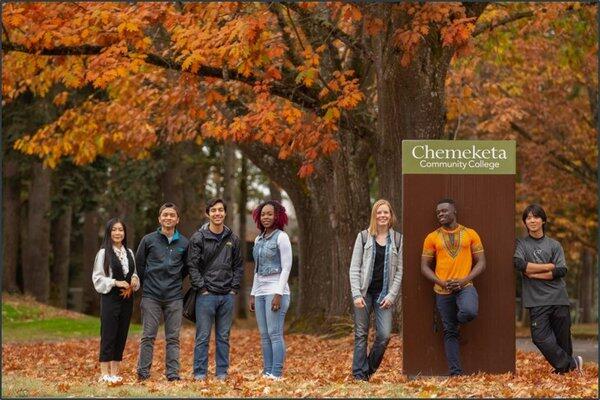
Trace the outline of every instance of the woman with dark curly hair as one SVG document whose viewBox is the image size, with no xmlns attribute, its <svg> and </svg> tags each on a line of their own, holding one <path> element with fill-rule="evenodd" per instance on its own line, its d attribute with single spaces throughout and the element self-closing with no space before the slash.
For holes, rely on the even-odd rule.
<svg viewBox="0 0 600 400">
<path fill-rule="evenodd" d="M 288 217 L 285 209 L 279 202 L 272 200 L 262 203 L 254 209 L 252 216 L 261 233 L 254 241 L 253 256 L 255 264 L 254 279 L 250 299 L 250 311 L 255 312 L 258 327 L 260 332 L 263 357 L 263 377 L 276 380 L 281 380 L 285 357 L 285 344 L 283 336 L 284 321 L 290 302 L 290 293 L 288 279 L 292 264 L 292 251 L 289 237 L 283 230 L 288 221 Z"/>
</svg>

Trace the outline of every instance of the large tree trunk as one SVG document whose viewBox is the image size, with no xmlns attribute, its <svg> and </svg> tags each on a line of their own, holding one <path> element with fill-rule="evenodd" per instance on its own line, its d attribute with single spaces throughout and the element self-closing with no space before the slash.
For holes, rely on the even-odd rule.
<svg viewBox="0 0 600 400">
<path fill-rule="evenodd" d="M 241 145 L 242 151 L 272 180 L 286 191 L 293 203 L 299 226 L 299 297 L 296 301 L 296 314 L 300 316 L 312 316 L 317 323 L 319 317 L 348 315 L 351 306 L 348 272 L 354 241 L 358 232 L 367 226 L 369 213 L 369 186 L 367 170 L 368 151 L 357 151 L 359 146 L 366 146 L 363 142 L 357 140 L 355 135 L 342 135 L 342 148 L 331 157 L 317 161 L 314 172 L 306 181 L 297 177 L 298 163 L 288 160 L 279 160 L 273 150 L 256 143 Z"/>
<path fill-rule="evenodd" d="M 53 224 L 52 235 L 52 243 L 53 261 L 50 280 L 51 282 L 50 292 L 51 296 L 51 304 L 61 308 L 67 308 L 69 281 L 70 242 L 71 237 L 72 209 L 72 205 L 67 205 L 62 213 Z"/>
<path fill-rule="evenodd" d="M 375 56 L 375 68 L 377 79 L 377 101 L 378 111 L 377 136 L 375 158 L 379 180 L 379 196 L 390 201 L 401 221 L 402 177 L 402 156 L 401 147 L 403 139 L 440 139 L 444 133 L 445 119 L 445 79 L 452 53 L 449 48 L 442 48 L 441 44 L 433 44 L 429 46 L 422 46 L 407 67 L 402 67 L 401 62 L 402 54 L 393 42 L 393 32 L 405 21 L 401 14 L 390 7 L 381 5 L 378 9 L 379 17 L 391 22 L 387 32 L 383 32 L 373 40 L 373 52 Z"/>
<path fill-rule="evenodd" d="M 19 291 L 17 283 L 17 272 L 19 241 L 20 234 L 19 229 L 20 223 L 19 218 L 20 196 L 20 178 L 18 172 L 18 163 L 10 154 L 5 157 L 3 172 L 4 170 L 3 199 L 3 290 L 11 293 L 15 293 Z"/>
<path fill-rule="evenodd" d="M 377 17 L 389 22 L 386 29 L 372 40 L 368 40 L 375 58 L 375 67 L 377 82 L 377 100 L 378 114 L 375 159 L 379 185 L 379 196 L 390 201 L 398 218 L 397 230 L 402 230 L 402 139 L 439 139 L 443 137 L 446 120 L 445 95 L 445 81 L 450 62 L 455 50 L 452 46 L 443 47 L 438 32 L 431 33 L 432 39 L 420 46 L 409 65 L 404 68 L 401 64 L 402 53 L 394 42 L 395 38 L 394 32 L 405 24 L 409 17 L 404 12 L 387 5 L 369 8 Z M 479 5 L 466 5 L 468 17 L 479 17 L 486 4 Z M 398 303 L 395 308 L 394 327 L 401 327 L 401 307 Z"/>
<path fill-rule="evenodd" d="M 84 214 L 83 237 L 83 267 L 78 280 L 79 284 L 83 291 L 82 297 L 83 303 L 82 307 L 83 311 L 89 314 L 96 315 L 99 313 L 99 296 L 93 287 L 92 276 L 93 266 L 96 254 L 99 248 L 99 240 L 98 229 L 99 219 L 96 211 L 86 211 Z"/>
<path fill-rule="evenodd" d="M 23 250 L 25 254 L 23 269 L 23 275 L 24 291 L 34 296 L 38 301 L 46 303 L 49 298 L 49 263 L 50 235 L 50 224 L 48 217 L 50 206 L 51 173 L 48 169 L 43 167 L 40 162 L 35 162 L 32 171 L 32 181 L 29 193 L 28 222 L 28 238 L 27 245 Z"/>
<path fill-rule="evenodd" d="M 369 7 L 370 12 L 388 23 L 387 27 L 372 40 L 367 40 L 375 59 L 375 67 L 377 83 L 377 105 L 378 109 L 377 138 L 375 158 L 379 180 L 380 197 L 390 200 L 400 219 L 402 214 L 401 202 L 402 196 L 402 161 L 401 142 L 405 139 L 439 139 L 443 137 L 446 120 L 445 95 L 445 81 L 450 62 L 456 49 L 451 46 L 442 46 L 439 30 L 432 29 L 426 42 L 421 44 L 407 67 L 401 65 L 402 52 L 398 49 L 394 33 L 399 29 L 404 29 L 412 17 L 407 15 L 405 11 L 383 4 L 375 7 Z M 466 16 L 477 18 L 486 7 L 486 3 L 465 4 Z"/>
</svg>

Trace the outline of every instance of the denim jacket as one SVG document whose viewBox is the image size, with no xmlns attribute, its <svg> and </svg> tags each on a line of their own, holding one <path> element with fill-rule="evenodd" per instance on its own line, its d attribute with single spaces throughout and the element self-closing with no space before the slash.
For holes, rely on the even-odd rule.
<svg viewBox="0 0 600 400">
<path fill-rule="evenodd" d="M 281 230 L 277 229 L 270 236 L 265 238 L 263 233 L 258 237 L 253 248 L 253 256 L 255 263 L 255 271 L 257 274 L 262 276 L 276 274 L 280 273 L 282 269 L 281 264 L 281 259 L 277 241 Z"/>
<path fill-rule="evenodd" d="M 375 238 L 371 235 L 367 235 L 367 238 L 363 245 L 363 239 L 359 231 L 356 239 L 353 251 L 349 273 L 352 298 L 365 297 L 372 278 L 373 269 L 375 258 L 373 248 L 375 245 Z M 403 274 L 402 257 L 402 234 L 390 229 L 389 234 L 392 239 L 389 243 L 391 247 L 390 252 L 386 251 L 388 267 L 387 292 L 386 298 L 394 303 L 399 293 Z M 393 239 L 399 236 L 399 240 Z M 399 242 L 398 247 L 395 242 Z"/>
</svg>

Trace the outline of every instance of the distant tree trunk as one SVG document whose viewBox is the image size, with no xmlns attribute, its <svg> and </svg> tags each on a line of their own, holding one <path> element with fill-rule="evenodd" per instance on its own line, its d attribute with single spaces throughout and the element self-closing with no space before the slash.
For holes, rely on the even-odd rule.
<svg viewBox="0 0 600 400">
<path fill-rule="evenodd" d="M 166 168 L 161 178 L 162 198 L 162 202 L 171 202 L 180 208 L 182 207 L 183 195 L 181 188 L 184 177 L 183 170 L 183 164 L 181 160 L 182 155 L 178 144 L 167 145 L 165 157 L 166 164 Z"/>
<path fill-rule="evenodd" d="M 270 196 L 271 200 L 275 200 L 281 202 L 282 200 L 282 194 L 280 189 L 276 184 L 271 181 L 269 181 L 269 186 Z"/>
<path fill-rule="evenodd" d="M 588 323 L 593 322 L 593 296 L 594 292 L 593 287 L 594 287 L 593 254 L 589 248 L 584 248 L 582 252 L 582 271 L 580 281 L 581 288 L 580 293 L 581 320 L 582 323 Z"/>
<path fill-rule="evenodd" d="M 50 222 L 48 218 L 50 207 L 51 172 L 39 162 L 35 162 L 32 171 L 32 183 L 29 192 L 28 223 L 28 237 L 27 246 L 23 248 L 25 255 L 23 269 L 23 275 L 24 291 L 34 296 L 38 301 L 47 303 L 49 299 L 49 259 L 50 237 Z"/>
<path fill-rule="evenodd" d="M 248 195 L 247 174 L 247 162 L 244 156 L 242 156 L 240 173 L 239 178 L 239 215 L 238 213 L 239 222 L 240 251 L 241 251 L 244 268 L 245 269 L 246 264 L 247 244 L 246 240 L 247 230 L 246 222 L 247 212 L 246 208 Z M 237 317 L 242 318 L 247 318 L 247 283 L 245 278 L 246 274 L 244 269 L 240 286 L 240 290 Z"/>
<path fill-rule="evenodd" d="M 95 256 L 99 248 L 98 223 L 99 225 L 97 211 L 84 211 L 83 238 L 83 266 L 78 280 L 79 284 L 83 291 L 82 299 L 83 303 L 82 307 L 83 311 L 89 314 L 96 315 L 99 313 L 99 295 L 95 290 L 92 281 L 92 273 Z"/>
<path fill-rule="evenodd" d="M 3 171 L 4 172 L 3 197 L 3 290 L 11 293 L 15 293 L 19 291 L 17 283 L 17 274 L 18 254 L 20 238 L 19 225 L 23 222 L 19 220 L 20 196 L 20 188 L 21 184 L 18 172 L 18 163 L 10 154 L 6 156 Z"/>
<path fill-rule="evenodd" d="M 69 283 L 70 244 L 72 223 L 72 205 L 67 205 L 64 211 L 53 224 L 52 235 L 52 244 L 53 260 L 50 279 L 51 285 L 50 289 L 51 299 L 51 304 L 61 308 L 66 308 L 67 304 Z"/>
<path fill-rule="evenodd" d="M 186 165 L 185 174 L 190 180 L 183 185 L 183 209 L 180 223 L 181 231 L 189 237 L 200 227 L 205 219 L 205 206 L 206 202 L 205 193 L 205 188 L 208 176 L 209 170 L 204 159 L 197 156 L 201 153 L 201 147 L 192 142 L 184 142 L 184 155 L 193 161 Z"/>
<path fill-rule="evenodd" d="M 228 206 L 228 210 L 225 221 L 225 225 L 231 227 L 234 216 L 235 209 L 234 200 L 234 188 L 236 183 L 235 178 L 236 161 L 235 154 L 235 147 L 231 144 L 224 144 L 223 147 L 223 178 L 222 182 L 223 190 L 223 199 Z"/>
<path fill-rule="evenodd" d="M 205 216 L 205 195 L 204 190 L 208 176 L 208 169 L 198 156 L 199 146 L 192 142 L 182 142 L 170 146 L 166 157 L 167 167 L 162 177 L 163 202 L 170 201 L 176 204 L 180 210 L 180 220 L 178 230 L 189 238 L 200 226 Z"/>
<path fill-rule="evenodd" d="M 136 205 L 135 200 L 131 199 L 123 199 L 118 206 L 115 215 L 110 215 L 109 218 L 115 217 L 119 217 L 123 219 L 126 225 L 127 231 L 127 245 L 135 252 L 136 235 L 135 222 L 135 211 Z"/>
<path fill-rule="evenodd" d="M 19 218 L 20 225 L 19 236 L 20 243 L 19 250 L 20 262 L 17 268 L 17 284 L 22 292 L 24 292 L 23 274 L 23 267 L 26 262 L 27 252 L 24 250 L 27 249 L 29 239 L 28 232 L 28 218 L 29 200 L 22 201 Z"/>
</svg>

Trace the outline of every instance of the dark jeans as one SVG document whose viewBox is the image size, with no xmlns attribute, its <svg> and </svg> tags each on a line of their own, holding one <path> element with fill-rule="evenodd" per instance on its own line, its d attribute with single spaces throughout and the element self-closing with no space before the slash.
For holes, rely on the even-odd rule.
<svg viewBox="0 0 600 400">
<path fill-rule="evenodd" d="M 571 334 L 570 330 L 571 322 L 569 306 L 564 305 L 560 306 L 542 306 L 529 308 L 531 323 L 531 334 L 532 340 L 546 359 L 554 368 L 556 373 L 562 373 L 567 372 L 576 368 L 575 362 L 572 356 L 572 349 Z"/>
<path fill-rule="evenodd" d="M 459 324 L 464 324 L 476 318 L 478 311 L 478 295 L 474 285 L 469 285 L 458 291 L 447 295 L 436 294 L 436 305 L 441 317 L 443 324 L 444 345 L 447 362 L 450 371 L 450 375 L 459 375 L 463 373 L 460 361 L 459 330 Z"/>
<path fill-rule="evenodd" d="M 393 308 L 383 309 L 376 301 L 378 295 L 372 295 L 368 293 L 364 299 L 367 307 L 361 308 L 354 307 L 354 331 L 355 335 L 352 371 L 354 378 L 359 379 L 368 379 L 378 369 L 390 339 L 392 324 L 392 312 Z M 375 320 L 375 340 L 370 351 L 367 355 L 367 343 L 369 328 L 370 317 L 372 312 L 374 312 Z"/>
<path fill-rule="evenodd" d="M 122 361 L 122 357 L 126 342 L 133 308 L 133 298 L 125 299 L 121 299 L 118 295 L 110 294 L 103 294 L 101 297 L 101 323 L 100 362 L 117 361 Z"/>
<path fill-rule="evenodd" d="M 195 377 L 206 377 L 208 366 L 208 352 L 210 336 L 213 324 L 215 325 L 216 357 L 216 376 L 226 376 L 228 371 L 229 363 L 229 336 L 233 318 L 234 294 L 219 295 L 211 294 L 202 295 L 198 294 L 196 298 L 196 332 L 193 367 L 193 372 Z"/>
<path fill-rule="evenodd" d="M 161 301 L 146 297 L 142 297 L 141 304 L 141 311 L 143 330 L 141 341 L 137 372 L 140 377 L 148 377 L 152 363 L 154 343 L 158 330 L 161 316 L 164 316 L 164 325 L 166 345 L 165 361 L 166 363 L 166 374 L 167 378 L 178 377 L 180 368 L 179 358 L 180 354 L 180 345 L 179 338 L 182 319 L 183 301 L 182 299 L 171 301 Z"/>
</svg>

